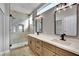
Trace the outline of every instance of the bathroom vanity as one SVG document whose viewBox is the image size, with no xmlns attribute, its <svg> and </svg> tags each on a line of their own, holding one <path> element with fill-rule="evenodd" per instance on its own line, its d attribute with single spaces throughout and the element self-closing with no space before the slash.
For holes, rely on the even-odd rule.
<svg viewBox="0 0 79 59">
<path fill-rule="evenodd" d="M 75 56 L 79 55 L 79 45 L 78 47 L 79 43 L 78 44 L 79 40 L 75 39 L 68 38 L 64 38 L 67 40 L 65 41 L 60 40 L 60 37 L 58 36 L 52 35 L 54 36 L 43 34 L 38 35 L 34 34 L 30 34 L 28 35 L 29 45 L 30 49 L 33 51 L 35 55 L 42 56 Z"/>
<path fill-rule="evenodd" d="M 41 19 L 36 19 L 36 25 L 35 29 L 36 27 L 36 32 L 37 34 L 40 33 L 39 35 L 33 34 L 29 34 L 28 37 L 29 42 L 29 46 L 34 53 L 35 55 L 44 56 L 75 56 L 79 55 L 79 39 L 75 39 L 75 37 L 77 38 L 79 36 L 78 33 L 79 35 L 78 30 L 78 24 L 79 26 L 78 19 L 79 19 L 78 16 L 79 13 L 78 12 L 79 8 L 77 4 L 73 4 L 75 5 L 72 5 L 72 8 L 68 7 L 65 8 L 66 10 L 61 9 L 61 12 L 59 12 L 60 10 L 59 11 L 55 11 L 54 18 L 54 22 L 53 20 L 54 24 L 53 30 L 55 31 L 52 31 L 52 26 L 50 29 L 49 26 L 46 26 L 46 23 L 48 23 L 48 25 L 52 25 L 50 24 L 51 22 L 47 17 L 48 20 L 46 21 L 50 21 L 50 23 L 49 22 L 44 23 L 46 22 L 44 21 L 47 20 L 43 18 L 44 17 L 45 17 L 43 14 L 42 21 Z M 41 34 L 42 33 L 46 33 L 50 34 L 53 33 L 53 35 Z M 65 33 L 67 36 L 64 38 Z M 60 3 L 59 7 L 61 5 Z M 61 37 L 59 36 L 60 34 L 61 36 Z M 49 18 L 51 19 L 50 16 Z M 62 36 L 62 40 L 61 38 Z M 45 28 L 46 27 L 48 28 Z"/>
</svg>

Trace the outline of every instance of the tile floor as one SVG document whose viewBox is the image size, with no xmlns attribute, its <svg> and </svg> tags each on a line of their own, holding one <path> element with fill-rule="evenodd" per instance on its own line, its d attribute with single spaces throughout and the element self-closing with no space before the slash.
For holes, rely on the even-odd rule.
<svg viewBox="0 0 79 59">
<path fill-rule="evenodd" d="M 23 46 L 25 47 L 22 47 L 10 50 L 10 52 L 5 54 L 5 56 L 34 56 L 33 52 L 32 52 L 28 46 Z"/>
</svg>

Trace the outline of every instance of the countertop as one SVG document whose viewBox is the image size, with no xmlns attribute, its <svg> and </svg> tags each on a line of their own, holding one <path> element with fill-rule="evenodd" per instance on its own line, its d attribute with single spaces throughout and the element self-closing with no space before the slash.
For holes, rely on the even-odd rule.
<svg viewBox="0 0 79 59">
<path fill-rule="evenodd" d="M 64 41 L 60 40 L 60 36 L 54 35 L 42 34 L 38 35 L 34 34 L 28 34 L 28 36 L 34 37 L 40 40 L 48 43 L 56 46 L 65 50 L 69 51 L 78 55 L 79 55 L 79 39 L 70 38 L 66 37 L 65 38 L 66 41 Z"/>
</svg>

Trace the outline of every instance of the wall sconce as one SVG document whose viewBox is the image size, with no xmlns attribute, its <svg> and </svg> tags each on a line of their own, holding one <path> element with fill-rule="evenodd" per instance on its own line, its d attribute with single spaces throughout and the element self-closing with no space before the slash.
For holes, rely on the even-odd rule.
<svg viewBox="0 0 79 59">
<path fill-rule="evenodd" d="M 73 5 L 69 6 L 72 10 L 72 6 Z"/>
<path fill-rule="evenodd" d="M 66 9 L 67 8 L 62 9 L 65 11 Z"/>
<path fill-rule="evenodd" d="M 36 16 L 35 20 L 36 18 L 36 20 L 43 19 L 43 16 L 41 15 L 37 15 L 39 16 Z"/>
</svg>

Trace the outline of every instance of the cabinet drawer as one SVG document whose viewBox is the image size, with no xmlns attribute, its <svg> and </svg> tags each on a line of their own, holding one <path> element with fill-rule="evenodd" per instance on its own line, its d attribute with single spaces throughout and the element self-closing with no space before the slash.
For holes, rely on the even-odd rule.
<svg viewBox="0 0 79 59">
<path fill-rule="evenodd" d="M 43 41 L 43 46 L 52 51 L 53 52 L 55 52 L 55 46 L 52 45 L 48 43 L 44 42 Z"/>
<path fill-rule="evenodd" d="M 43 56 L 55 56 L 55 53 L 51 51 L 44 47 L 43 48 Z"/>
<path fill-rule="evenodd" d="M 57 47 L 56 48 L 56 54 L 57 54 L 61 56 L 75 56 L 77 55 L 73 53 L 62 49 Z"/>
<path fill-rule="evenodd" d="M 42 43 L 43 42 L 37 39 L 36 42 L 37 44 L 41 45 Z"/>
</svg>

